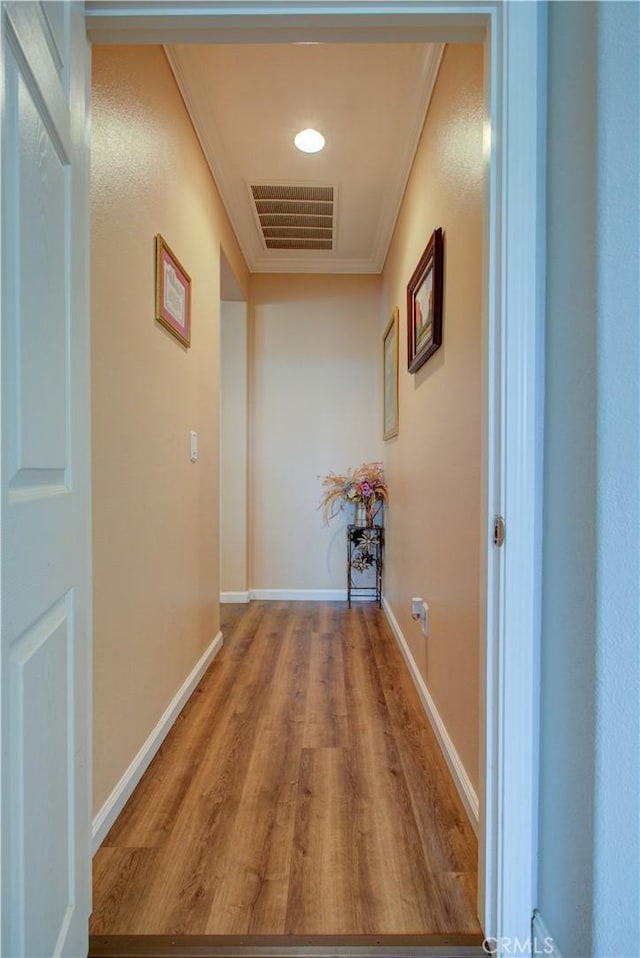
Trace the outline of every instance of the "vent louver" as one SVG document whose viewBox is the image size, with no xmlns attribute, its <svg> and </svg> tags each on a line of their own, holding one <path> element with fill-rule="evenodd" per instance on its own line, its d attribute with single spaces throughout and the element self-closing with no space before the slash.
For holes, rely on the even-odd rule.
<svg viewBox="0 0 640 958">
<path fill-rule="evenodd" d="M 279 250 L 333 250 L 334 211 L 334 188 L 329 186 L 267 185 L 261 184 L 250 187 L 256 213 L 266 247 Z"/>
</svg>

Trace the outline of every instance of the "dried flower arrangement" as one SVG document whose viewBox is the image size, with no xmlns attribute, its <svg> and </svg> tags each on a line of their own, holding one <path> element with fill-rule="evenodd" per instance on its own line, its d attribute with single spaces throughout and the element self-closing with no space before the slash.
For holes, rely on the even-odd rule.
<svg viewBox="0 0 640 958">
<path fill-rule="evenodd" d="M 323 510 L 323 516 L 326 524 L 344 508 L 344 503 L 364 504 L 366 511 L 368 524 L 372 526 L 374 517 L 381 503 L 388 503 L 388 491 L 385 480 L 383 468 L 381 462 L 363 463 L 353 471 L 349 470 L 346 476 L 331 472 L 323 479 L 322 484 L 324 490 L 320 506 Z"/>
</svg>

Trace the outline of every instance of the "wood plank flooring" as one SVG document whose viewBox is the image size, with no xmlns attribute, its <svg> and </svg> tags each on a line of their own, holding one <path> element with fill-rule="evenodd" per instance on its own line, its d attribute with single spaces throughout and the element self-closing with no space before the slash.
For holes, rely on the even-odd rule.
<svg viewBox="0 0 640 958">
<path fill-rule="evenodd" d="M 243 606 L 223 606 L 224 647 L 204 677 L 94 859 L 94 908 L 90 929 L 92 935 L 391 935 L 472 934 L 481 936 L 475 905 L 477 843 L 383 612 L 367 602 L 348 610 L 340 603 L 253 602 Z"/>
</svg>

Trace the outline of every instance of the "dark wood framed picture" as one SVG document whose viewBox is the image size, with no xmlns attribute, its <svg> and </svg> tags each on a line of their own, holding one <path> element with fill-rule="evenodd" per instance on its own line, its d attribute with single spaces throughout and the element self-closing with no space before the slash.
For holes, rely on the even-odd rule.
<svg viewBox="0 0 640 958">
<path fill-rule="evenodd" d="M 440 346 L 442 341 L 443 264 L 443 230 L 439 228 L 433 232 L 407 287 L 408 364 L 408 370 L 412 373 L 416 372 Z"/>
<path fill-rule="evenodd" d="M 161 324 L 186 347 L 189 348 L 191 335 L 190 313 L 191 309 L 191 280 L 186 271 L 161 235 L 159 233 L 156 237 L 156 281 L 155 310 L 156 320 Z"/>
</svg>

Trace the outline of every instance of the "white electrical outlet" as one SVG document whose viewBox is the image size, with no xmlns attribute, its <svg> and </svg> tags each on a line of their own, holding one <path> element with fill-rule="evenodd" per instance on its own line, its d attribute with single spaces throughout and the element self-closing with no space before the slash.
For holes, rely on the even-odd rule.
<svg viewBox="0 0 640 958">
<path fill-rule="evenodd" d="M 429 606 L 423 599 L 422 603 L 421 618 L 422 630 L 424 637 L 428 636 L 429 632 Z"/>
</svg>

